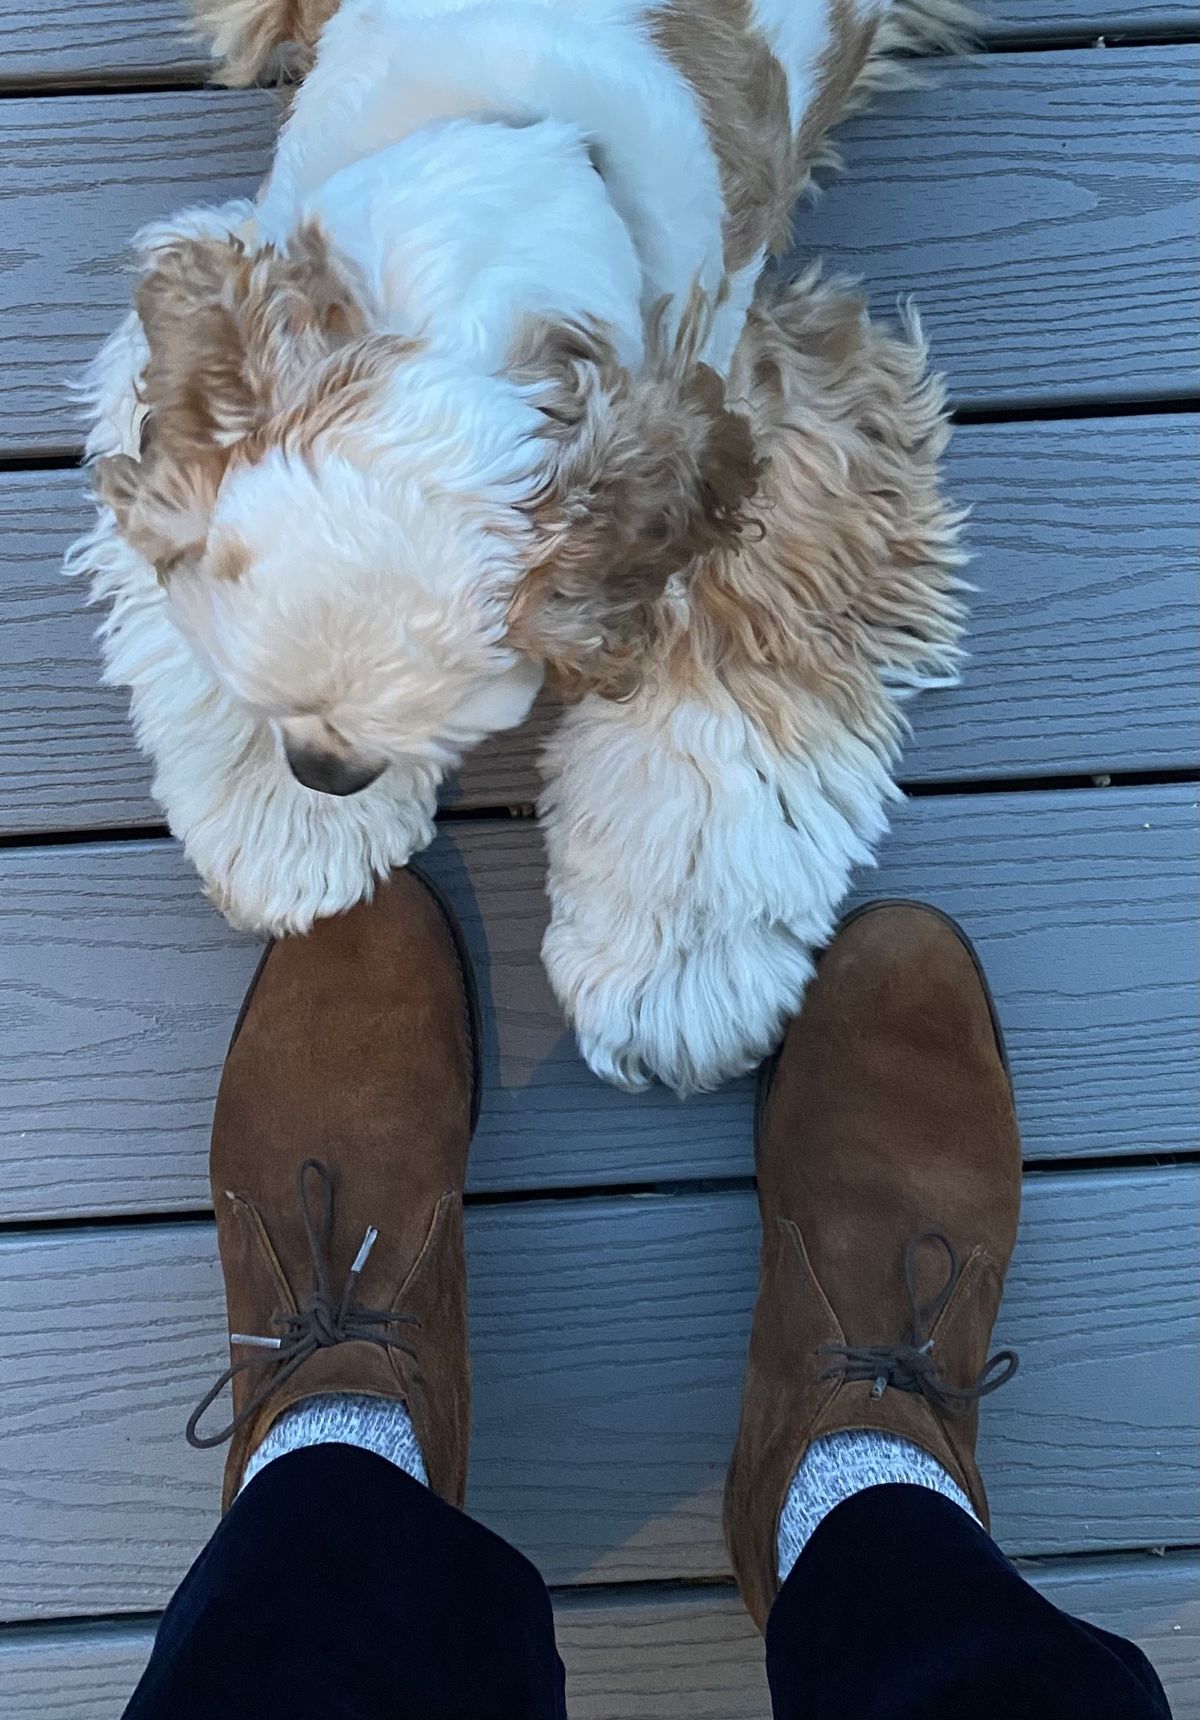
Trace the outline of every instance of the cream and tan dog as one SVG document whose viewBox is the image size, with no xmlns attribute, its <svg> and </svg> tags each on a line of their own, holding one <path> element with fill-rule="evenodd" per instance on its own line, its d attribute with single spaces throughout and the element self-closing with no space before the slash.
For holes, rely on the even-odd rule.
<svg viewBox="0 0 1200 1720">
<path fill-rule="evenodd" d="M 473 0 L 204 0 L 200 10 L 233 83 L 252 80 L 284 50 L 304 69 L 258 201 L 187 212 L 141 235 L 136 308 L 96 361 L 91 386 L 98 525 L 69 559 L 112 607 L 104 629 L 109 679 L 130 686 L 138 737 L 157 763 L 155 790 L 219 907 L 237 924 L 278 933 L 347 907 L 430 838 L 438 784 L 470 745 L 523 719 L 547 669 L 572 701 L 547 755 L 548 971 L 594 1070 L 620 1083 L 707 1087 L 760 1059 L 796 1005 L 849 880 L 885 826 L 902 693 L 954 673 L 956 521 L 937 494 L 944 413 L 915 326 L 891 336 L 872 327 L 851 294 L 810 274 L 789 287 L 764 287 L 761 274 L 836 120 L 886 76 L 890 51 L 953 30 L 948 0 Z"/>
</svg>

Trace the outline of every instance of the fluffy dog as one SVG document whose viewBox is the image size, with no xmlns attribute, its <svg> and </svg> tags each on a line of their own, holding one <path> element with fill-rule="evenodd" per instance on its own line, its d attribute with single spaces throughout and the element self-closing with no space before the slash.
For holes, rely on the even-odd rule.
<svg viewBox="0 0 1200 1720">
<path fill-rule="evenodd" d="M 828 0 L 352 0 L 205 0 L 201 8 L 232 82 L 251 80 L 285 48 L 304 71 L 259 200 L 187 213 L 141 235 L 136 309 L 99 356 L 91 383 L 98 526 L 70 557 L 112 607 L 105 628 L 108 678 L 130 686 L 138 736 L 157 763 L 155 790 L 220 908 L 239 925 L 294 931 L 349 905 L 430 838 L 438 784 L 468 746 L 523 719 L 547 668 L 574 703 L 549 751 L 543 813 L 551 863 L 547 968 L 593 1069 L 625 1085 L 709 1086 L 761 1058 L 799 997 L 850 876 L 883 829 L 899 723 L 894 693 L 952 674 L 959 617 L 954 585 L 956 519 L 937 497 L 943 411 L 915 328 L 893 338 L 872 329 L 854 298 L 810 275 L 790 288 L 763 287 L 761 274 L 837 118 L 881 79 L 888 50 L 953 28 L 950 8 Z"/>
</svg>

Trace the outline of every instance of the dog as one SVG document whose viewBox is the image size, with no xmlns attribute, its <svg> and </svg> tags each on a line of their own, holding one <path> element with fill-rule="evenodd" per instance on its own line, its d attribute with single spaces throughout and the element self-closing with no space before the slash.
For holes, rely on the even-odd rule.
<svg viewBox="0 0 1200 1720">
<path fill-rule="evenodd" d="M 156 762 L 155 791 L 219 907 L 238 926 L 292 932 L 350 905 L 431 838 L 438 785 L 469 747 L 523 720 L 547 672 L 569 704 L 548 752 L 541 813 L 550 861 L 546 968 L 594 1070 L 619 1084 L 707 1088 L 758 1061 L 796 1004 L 850 877 L 884 829 L 902 692 L 951 678 L 958 660 L 957 518 L 936 489 L 945 413 L 915 325 L 892 336 L 873 329 L 853 294 L 810 273 L 789 288 L 763 279 L 836 121 L 889 76 L 890 55 L 919 40 L 950 41 L 960 20 L 949 0 L 341 0 L 204 0 L 198 9 L 232 84 L 252 81 L 285 56 L 300 77 L 258 200 L 183 213 L 140 236 L 135 309 L 100 354 L 88 384 L 98 525 L 68 558 L 111 608 L 103 630 L 109 679 L 130 686 L 137 735 Z"/>
</svg>

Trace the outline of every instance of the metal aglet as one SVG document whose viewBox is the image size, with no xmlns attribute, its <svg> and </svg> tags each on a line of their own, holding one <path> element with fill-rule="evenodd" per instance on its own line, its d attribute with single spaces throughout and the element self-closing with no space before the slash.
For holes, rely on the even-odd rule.
<svg viewBox="0 0 1200 1720">
<path fill-rule="evenodd" d="M 877 1400 L 882 1397 L 887 1386 L 888 1380 L 886 1374 L 881 1374 L 875 1378 L 870 1395 L 872 1400 Z"/>
<path fill-rule="evenodd" d="M 363 1269 L 378 1236 L 377 1227 L 369 1226 L 364 1236 L 362 1243 L 350 1269 L 350 1277 L 357 1277 Z"/>
<path fill-rule="evenodd" d="M 238 1333 L 231 1333 L 230 1338 L 231 1345 L 247 1346 L 260 1348 L 279 1349 L 282 1344 L 282 1338 Z"/>
</svg>

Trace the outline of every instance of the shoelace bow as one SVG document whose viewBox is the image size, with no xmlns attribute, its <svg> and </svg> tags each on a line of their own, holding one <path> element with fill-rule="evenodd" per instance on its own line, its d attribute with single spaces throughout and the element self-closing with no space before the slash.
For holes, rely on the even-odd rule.
<svg viewBox="0 0 1200 1720">
<path fill-rule="evenodd" d="M 194 1448 L 207 1449 L 223 1443 L 259 1411 L 263 1403 L 319 1349 L 350 1341 L 369 1342 L 416 1359 L 416 1351 L 393 1333 L 399 1326 L 421 1327 L 415 1315 L 353 1306 L 353 1291 L 379 1233 L 369 1225 L 336 1302 L 329 1289 L 329 1268 L 334 1216 L 334 1176 L 321 1160 L 308 1159 L 297 1169 L 296 1194 L 312 1264 L 313 1289 L 295 1312 L 279 1312 L 271 1319 L 280 1336 L 231 1333 L 231 1347 L 247 1346 L 263 1352 L 232 1363 L 205 1394 L 188 1420 L 185 1437 Z M 216 1434 L 200 1435 L 197 1425 L 228 1385 L 240 1374 L 255 1369 L 266 1370 L 264 1377 L 240 1411 Z M 309 1196 L 309 1177 L 317 1179 L 321 1209 L 315 1219 Z"/>
<path fill-rule="evenodd" d="M 818 1377 L 846 1382 L 873 1381 L 871 1398 L 880 1398 L 888 1387 L 920 1395 L 944 1413 L 954 1413 L 1005 1385 L 1015 1374 L 1020 1363 L 1016 1350 L 999 1350 L 988 1359 L 974 1381 L 965 1386 L 956 1386 L 942 1378 L 935 1355 L 933 1329 L 957 1286 L 962 1271 L 953 1241 L 940 1230 L 930 1229 L 911 1237 L 905 1247 L 903 1262 L 905 1289 L 911 1317 L 911 1334 L 908 1344 L 871 1346 L 824 1344 L 819 1350 L 838 1359 Z M 946 1255 L 947 1275 L 941 1288 L 927 1303 L 921 1304 L 916 1291 L 915 1272 L 919 1250 L 928 1243 L 936 1244 Z M 794 1225 L 785 1220 L 795 1243 L 799 1244 Z"/>
</svg>

